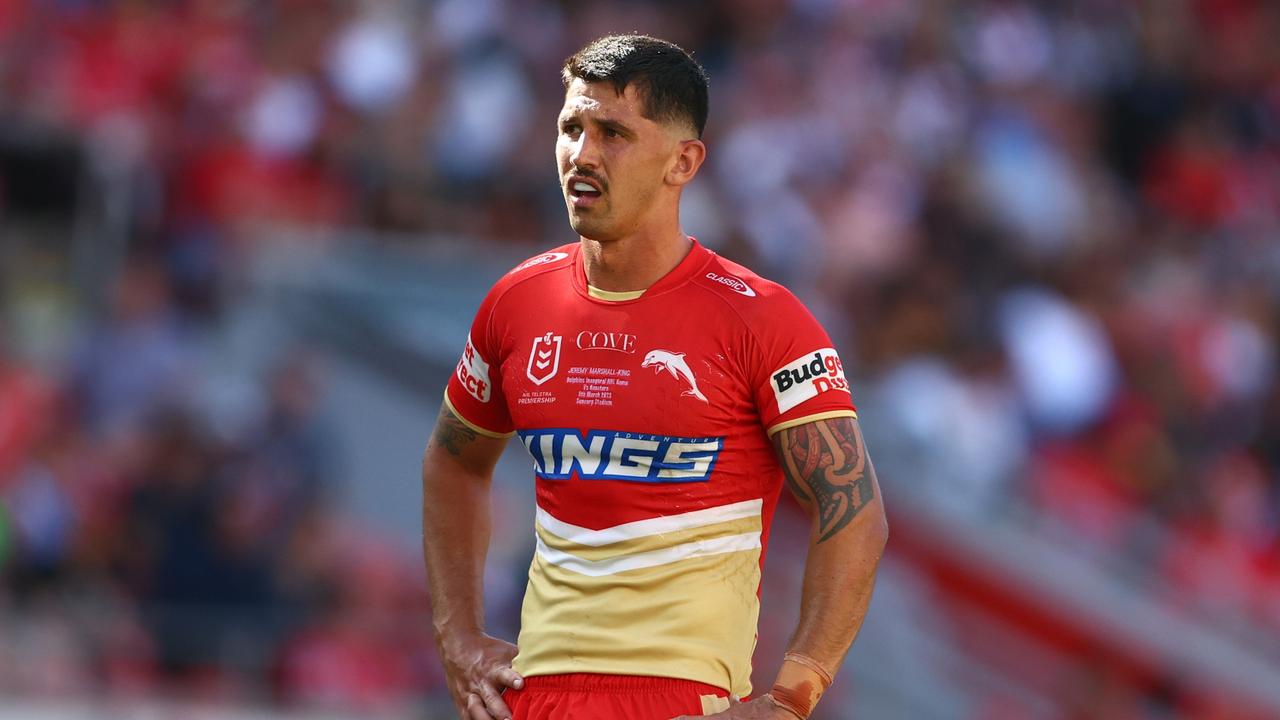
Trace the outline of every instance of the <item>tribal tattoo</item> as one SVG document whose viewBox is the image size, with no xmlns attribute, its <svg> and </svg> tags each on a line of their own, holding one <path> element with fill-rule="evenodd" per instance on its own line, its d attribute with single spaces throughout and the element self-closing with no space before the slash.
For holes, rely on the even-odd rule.
<svg viewBox="0 0 1280 720">
<path fill-rule="evenodd" d="M 864 507 L 872 502 L 875 492 L 865 453 L 853 417 L 838 417 L 809 423 L 782 430 L 774 436 L 774 443 L 789 488 L 804 505 L 814 505 L 819 513 L 819 543 L 829 539 L 846 526 Z"/>
<path fill-rule="evenodd" d="M 474 440 L 477 436 L 476 431 L 469 427 L 457 417 L 446 407 L 441 410 L 434 433 L 435 440 L 445 447 L 450 454 L 457 456 L 462 453 L 462 446 Z"/>
</svg>

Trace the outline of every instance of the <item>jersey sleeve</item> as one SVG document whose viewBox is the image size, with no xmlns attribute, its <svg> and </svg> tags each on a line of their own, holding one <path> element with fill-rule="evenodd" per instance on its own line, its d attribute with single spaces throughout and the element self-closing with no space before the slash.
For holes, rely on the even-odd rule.
<svg viewBox="0 0 1280 720">
<path fill-rule="evenodd" d="M 786 428 L 817 420 L 842 416 L 856 417 L 856 411 L 841 360 L 826 332 L 808 310 L 793 295 L 784 292 L 783 296 L 774 298 L 766 318 L 753 323 L 759 352 L 755 382 L 756 403 L 763 424 L 770 436 Z"/>
<path fill-rule="evenodd" d="M 509 437 L 515 431 L 502 386 L 502 377 L 498 346 L 492 337 L 493 317 L 498 294 L 495 288 L 482 303 L 473 322 L 460 359 L 446 387 L 444 402 L 461 421 L 480 434 L 497 438 Z"/>
</svg>

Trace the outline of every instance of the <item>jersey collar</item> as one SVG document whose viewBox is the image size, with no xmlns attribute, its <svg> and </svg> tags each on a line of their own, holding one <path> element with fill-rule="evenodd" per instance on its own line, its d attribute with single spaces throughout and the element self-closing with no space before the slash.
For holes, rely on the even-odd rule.
<svg viewBox="0 0 1280 720">
<path fill-rule="evenodd" d="M 589 292 L 585 274 L 584 260 L 580 244 L 574 248 L 572 281 L 575 289 L 580 295 L 596 303 L 609 304 L 624 304 L 643 301 L 679 287 L 691 279 L 711 260 L 713 253 L 691 236 L 691 247 L 679 264 L 647 289 L 637 298 L 626 300 L 607 300 L 598 297 Z"/>
</svg>

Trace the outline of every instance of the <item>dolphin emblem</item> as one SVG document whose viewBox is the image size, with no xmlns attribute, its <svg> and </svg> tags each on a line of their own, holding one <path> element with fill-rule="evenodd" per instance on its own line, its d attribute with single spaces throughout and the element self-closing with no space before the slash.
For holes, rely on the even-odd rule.
<svg viewBox="0 0 1280 720">
<path fill-rule="evenodd" d="M 691 388 L 683 391 L 682 396 L 693 396 L 705 403 L 709 401 L 700 391 L 697 385 L 696 379 L 686 361 L 684 353 L 677 353 L 659 349 L 649 351 L 642 363 L 642 368 L 655 367 L 655 372 L 660 373 L 665 369 L 675 378 L 688 384 Z"/>
</svg>

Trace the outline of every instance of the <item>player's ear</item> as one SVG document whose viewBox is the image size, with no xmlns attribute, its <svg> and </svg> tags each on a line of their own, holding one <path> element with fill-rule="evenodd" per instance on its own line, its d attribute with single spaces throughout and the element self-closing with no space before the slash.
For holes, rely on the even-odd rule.
<svg viewBox="0 0 1280 720">
<path fill-rule="evenodd" d="M 665 177 L 666 182 L 671 185 L 682 186 L 692 180 L 706 157 L 706 146 L 700 139 L 679 140 L 674 159 Z"/>
</svg>

